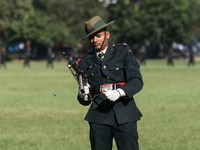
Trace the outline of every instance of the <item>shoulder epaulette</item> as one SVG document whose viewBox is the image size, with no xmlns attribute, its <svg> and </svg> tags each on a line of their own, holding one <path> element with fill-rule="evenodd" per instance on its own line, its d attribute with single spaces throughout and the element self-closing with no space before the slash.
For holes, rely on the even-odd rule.
<svg viewBox="0 0 200 150">
<path fill-rule="evenodd" d="M 126 51 L 127 49 L 129 54 L 132 58 L 133 57 L 133 53 L 131 49 L 128 45 L 129 44 L 123 43 L 119 43 L 112 46 L 116 48 L 116 49 L 122 50 L 122 51 L 126 49 Z M 119 48 L 117 48 L 117 47 L 118 47 Z"/>
<path fill-rule="evenodd" d="M 122 46 L 127 47 L 129 45 L 125 43 L 119 43 L 117 44 L 113 44 L 113 47 L 118 46 Z"/>
</svg>

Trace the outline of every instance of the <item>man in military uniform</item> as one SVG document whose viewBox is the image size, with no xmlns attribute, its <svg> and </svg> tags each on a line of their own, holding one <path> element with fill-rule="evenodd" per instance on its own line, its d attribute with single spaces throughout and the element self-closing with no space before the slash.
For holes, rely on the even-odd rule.
<svg viewBox="0 0 200 150">
<path fill-rule="evenodd" d="M 119 150 L 139 150 L 138 139 L 137 122 L 141 117 L 142 115 L 137 107 L 135 102 L 132 96 L 137 93 L 142 89 L 143 85 L 142 77 L 139 69 L 139 65 L 134 56 L 130 48 L 125 43 L 123 44 L 110 45 L 108 41 L 110 37 L 110 32 L 105 28 L 109 25 L 115 21 L 113 21 L 107 24 L 98 16 L 95 16 L 85 23 L 85 30 L 87 34 L 83 39 L 88 38 L 93 48 L 93 50 L 85 55 L 79 62 L 80 67 L 88 77 L 88 85 L 84 87 L 84 93 L 80 89 L 77 97 L 81 105 L 91 105 L 85 118 L 89 122 L 90 128 L 90 141 L 92 150 L 112 150 L 112 141 L 115 137 L 116 144 Z M 92 103 L 89 95 L 88 97 L 89 92 L 89 88 L 94 90 L 94 93 Z"/>
</svg>

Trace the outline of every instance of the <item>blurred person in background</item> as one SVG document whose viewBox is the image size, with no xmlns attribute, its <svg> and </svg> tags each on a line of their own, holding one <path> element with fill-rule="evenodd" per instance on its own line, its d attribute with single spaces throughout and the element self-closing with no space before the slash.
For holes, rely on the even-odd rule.
<svg viewBox="0 0 200 150">
<path fill-rule="evenodd" d="M 174 52 L 174 48 L 172 44 L 171 46 L 168 53 L 167 66 L 174 66 L 173 56 Z"/>
<path fill-rule="evenodd" d="M 24 61 L 24 69 L 26 67 L 30 68 L 30 64 L 31 52 L 31 40 L 27 40 L 26 43 L 26 49 L 25 54 L 24 58 L 25 56 Z"/>
<path fill-rule="evenodd" d="M 82 57 L 79 62 L 79 66 L 88 77 L 88 85 L 84 87 L 84 92 L 81 92 L 80 87 L 77 97 L 81 105 L 91 105 L 85 118 L 89 122 L 90 128 L 90 142 L 92 150 L 112 150 L 113 137 L 115 139 L 118 150 L 138 150 L 139 148 L 138 140 L 137 121 L 141 119 L 142 114 L 137 107 L 133 96 L 141 90 L 143 86 L 143 82 L 138 63 L 135 58 L 130 48 L 127 44 L 123 43 L 112 45 L 109 44 L 110 33 L 106 27 L 115 21 L 113 21 L 107 24 L 98 16 L 96 16 L 85 22 L 85 26 L 86 36 L 81 40 L 88 38 L 93 50 Z M 88 96 L 89 92 L 89 88 L 94 90 L 93 100 Z"/>
<path fill-rule="evenodd" d="M 31 50 L 29 49 L 27 49 L 25 53 L 25 54 L 24 58 L 25 56 L 24 61 L 24 65 L 23 63 L 24 69 L 26 67 L 30 68 L 30 64 Z"/>
<path fill-rule="evenodd" d="M 22 59 L 23 57 L 24 50 L 25 46 L 24 42 L 20 42 L 19 45 L 19 59 Z"/>
<path fill-rule="evenodd" d="M 52 50 L 52 47 L 49 47 L 47 55 L 47 63 L 46 68 L 49 68 L 50 65 L 53 70 L 54 66 L 53 61 L 55 57 L 55 55 Z"/>
<path fill-rule="evenodd" d="M 139 51 L 139 59 L 140 67 L 142 65 L 146 66 L 146 50 L 145 45 L 142 45 L 141 49 Z"/>
<path fill-rule="evenodd" d="M 195 66 L 194 57 L 194 53 L 192 44 L 190 45 L 189 46 L 189 57 L 188 66 L 192 65 Z"/>
<path fill-rule="evenodd" d="M 5 70 L 7 68 L 6 63 L 6 56 L 7 58 L 6 53 L 6 48 L 5 47 L 1 47 L 0 50 L 0 58 L 1 56 L 0 63 L 0 68 L 3 66 Z"/>
</svg>

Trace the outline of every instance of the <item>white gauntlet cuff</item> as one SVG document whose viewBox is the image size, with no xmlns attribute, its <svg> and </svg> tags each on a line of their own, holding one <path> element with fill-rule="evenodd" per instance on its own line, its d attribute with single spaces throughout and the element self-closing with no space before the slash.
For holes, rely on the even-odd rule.
<svg viewBox="0 0 200 150">
<path fill-rule="evenodd" d="M 120 88 L 119 88 L 116 90 L 120 93 L 120 97 L 122 97 L 126 96 L 126 93 Z"/>
</svg>

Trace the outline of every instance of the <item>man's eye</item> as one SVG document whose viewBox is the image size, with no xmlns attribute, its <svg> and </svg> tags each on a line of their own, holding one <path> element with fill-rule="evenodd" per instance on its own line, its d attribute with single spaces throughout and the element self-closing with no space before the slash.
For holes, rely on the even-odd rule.
<svg viewBox="0 0 200 150">
<path fill-rule="evenodd" d="M 93 39 L 95 37 L 89 36 L 89 40 Z"/>
</svg>

